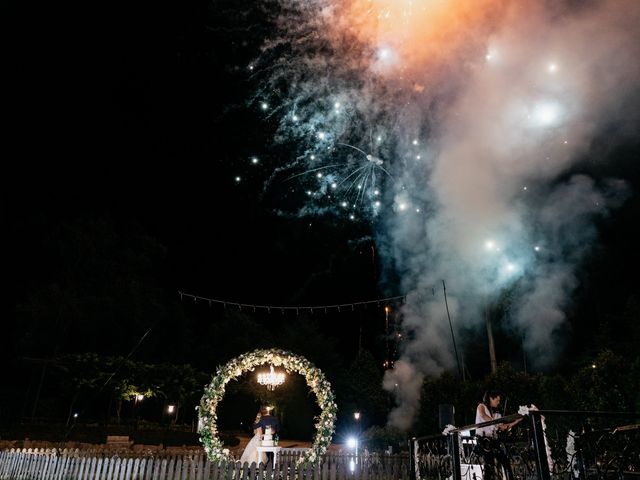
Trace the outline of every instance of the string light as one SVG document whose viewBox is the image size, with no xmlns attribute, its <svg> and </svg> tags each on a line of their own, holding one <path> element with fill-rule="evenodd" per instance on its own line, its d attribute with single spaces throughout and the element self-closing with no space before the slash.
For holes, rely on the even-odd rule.
<svg viewBox="0 0 640 480">
<path fill-rule="evenodd" d="M 406 297 L 405 295 L 396 296 L 364 301 L 339 304 L 304 306 L 290 306 L 268 305 L 262 305 L 241 303 L 224 300 L 210 298 L 194 295 L 180 291 L 177 291 L 182 301 L 186 296 L 195 302 L 202 301 L 207 303 L 211 306 L 213 304 L 219 304 L 227 308 L 227 306 L 233 306 L 239 309 L 243 308 L 257 310 L 266 310 L 270 313 L 271 309 L 280 310 L 284 313 L 286 311 L 294 311 L 298 313 L 301 311 L 311 311 L 320 309 L 326 312 L 329 310 L 334 309 L 341 313 L 341 309 L 351 307 L 352 312 L 356 307 L 374 304 L 397 302 L 398 301 L 404 302 Z M 386 312 L 390 311 L 388 306 L 385 311 Z"/>
</svg>

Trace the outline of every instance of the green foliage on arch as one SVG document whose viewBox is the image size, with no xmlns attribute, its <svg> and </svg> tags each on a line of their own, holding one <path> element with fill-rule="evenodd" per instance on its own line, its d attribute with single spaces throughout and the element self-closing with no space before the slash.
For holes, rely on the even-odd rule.
<svg viewBox="0 0 640 480">
<path fill-rule="evenodd" d="M 307 384 L 316 396 L 321 412 L 316 421 L 316 434 L 311 450 L 302 457 L 300 462 L 315 462 L 324 454 L 331 441 L 334 432 L 337 409 L 333 392 L 330 384 L 321 370 L 305 358 L 283 350 L 275 349 L 262 349 L 247 353 L 233 359 L 224 365 L 218 368 L 211 382 L 206 388 L 199 407 L 199 417 L 198 432 L 206 453 L 209 459 L 216 462 L 229 460 L 228 452 L 223 448 L 223 444 L 218 436 L 217 419 L 217 408 L 225 393 L 227 383 L 238 378 L 248 371 L 254 371 L 257 366 L 268 364 L 283 368 L 288 372 L 294 372 L 304 376 Z"/>
</svg>

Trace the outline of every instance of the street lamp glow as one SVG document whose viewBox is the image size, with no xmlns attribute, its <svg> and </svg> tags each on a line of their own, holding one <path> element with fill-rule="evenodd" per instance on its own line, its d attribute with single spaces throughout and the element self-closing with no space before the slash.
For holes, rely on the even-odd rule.
<svg viewBox="0 0 640 480">
<path fill-rule="evenodd" d="M 78 413 L 74 413 L 73 416 L 73 418 L 78 418 Z"/>
<path fill-rule="evenodd" d="M 144 399 L 144 395 L 142 394 L 137 394 L 136 396 L 136 400 L 138 401 L 142 401 Z"/>
<path fill-rule="evenodd" d="M 356 438 L 354 437 L 349 437 L 347 440 L 347 447 L 351 449 L 356 449 L 357 447 L 358 442 Z"/>
<path fill-rule="evenodd" d="M 169 414 L 175 413 L 174 412 L 175 410 L 175 406 L 173 405 L 168 405 L 167 410 Z"/>
<path fill-rule="evenodd" d="M 355 420 L 359 420 L 360 418 L 360 412 L 354 412 L 354 418 Z"/>
</svg>

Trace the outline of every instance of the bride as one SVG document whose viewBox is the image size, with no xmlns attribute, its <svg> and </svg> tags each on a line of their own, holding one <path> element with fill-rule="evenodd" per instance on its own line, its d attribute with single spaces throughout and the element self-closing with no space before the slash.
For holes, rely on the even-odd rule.
<svg viewBox="0 0 640 480">
<path fill-rule="evenodd" d="M 254 435 L 245 448 L 239 461 L 243 464 L 247 462 L 250 464 L 255 462 L 257 466 L 260 462 L 266 463 L 266 454 L 258 452 L 257 447 L 259 447 L 261 442 L 263 432 L 261 427 L 254 429 Z M 258 412 L 255 420 L 254 425 L 260 421 L 262 413 Z"/>
</svg>

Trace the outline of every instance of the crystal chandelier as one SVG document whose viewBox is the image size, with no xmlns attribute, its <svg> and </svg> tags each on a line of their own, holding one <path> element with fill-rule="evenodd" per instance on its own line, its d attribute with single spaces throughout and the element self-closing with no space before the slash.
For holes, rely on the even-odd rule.
<svg viewBox="0 0 640 480">
<path fill-rule="evenodd" d="M 257 378 L 258 383 L 266 386 L 268 390 L 274 390 L 278 386 L 284 383 L 285 379 L 285 374 L 281 372 L 277 373 L 274 370 L 273 364 L 272 366 L 271 364 L 269 373 L 266 372 L 258 373 Z"/>
</svg>

